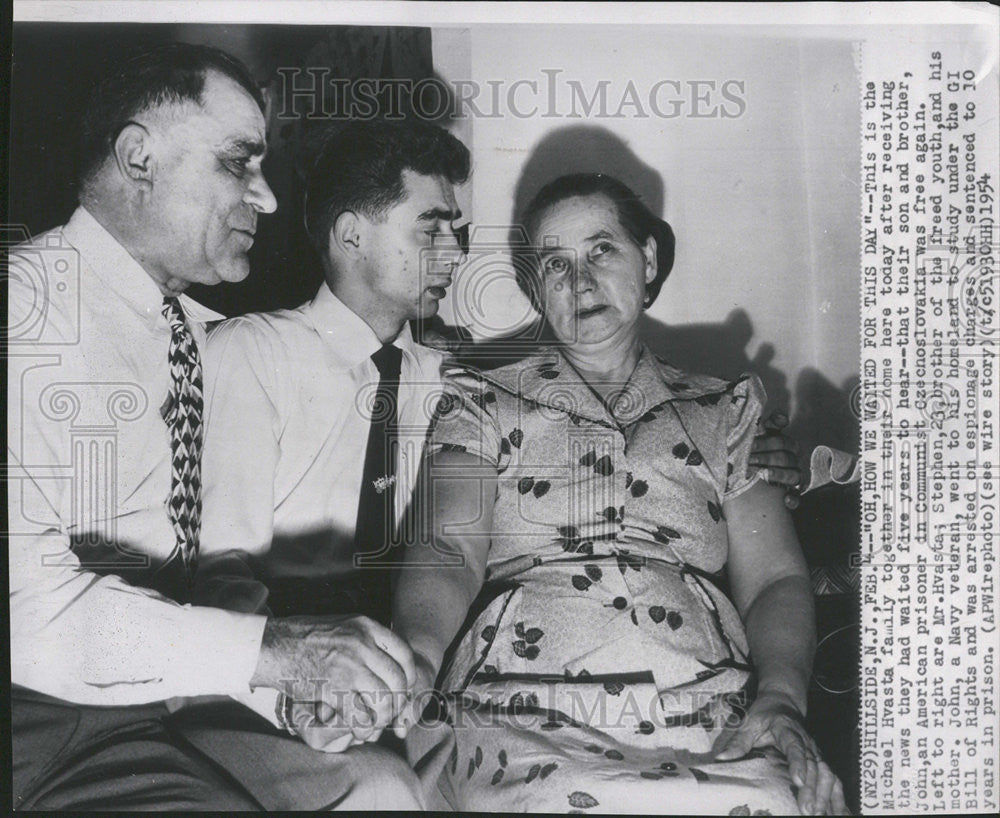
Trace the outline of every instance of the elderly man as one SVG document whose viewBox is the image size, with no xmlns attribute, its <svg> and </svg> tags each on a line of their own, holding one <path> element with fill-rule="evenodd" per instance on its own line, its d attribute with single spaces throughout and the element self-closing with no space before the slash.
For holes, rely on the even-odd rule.
<svg viewBox="0 0 1000 818">
<path fill-rule="evenodd" d="M 176 44 L 149 51 L 123 64 L 97 88 L 84 120 L 80 206 L 66 225 L 11 251 L 9 298 L 10 585 L 14 804 L 21 809 L 101 809 L 420 808 L 413 774 L 397 756 L 372 745 L 337 754 L 319 753 L 258 719 L 239 726 L 247 752 L 221 766 L 190 744 L 187 724 L 166 709 L 168 698 L 212 695 L 249 698 L 253 688 L 281 689 L 284 679 L 327 679 L 345 690 L 367 684 L 373 674 L 391 689 L 405 689 L 414 677 L 410 650 L 384 626 L 361 616 L 274 617 L 185 604 L 198 561 L 201 532 L 201 459 L 204 417 L 202 360 L 206 322 L 220 318 L 182 294 L 189 285 L 243 280 L 258 218 L 277 205 L 260 169 L 266 144 L 262 97 L 244 67 L 218 50 Z M 203 736 L 214 729 L 209 705 L 197 727 Z M 288 786 L 267 786 L 262 769 Z"/>
</svg>

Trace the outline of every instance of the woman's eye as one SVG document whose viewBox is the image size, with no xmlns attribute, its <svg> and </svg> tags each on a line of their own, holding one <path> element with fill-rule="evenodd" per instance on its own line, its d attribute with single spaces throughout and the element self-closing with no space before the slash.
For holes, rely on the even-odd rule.
<svg viewBox="0 0 1000 818">
<path fill-rule="evenodd" d="M 547 274 L 560 275 L 564 274 L 569 269 L 569 263 L 564 257 L 554 256 L 547 259 L 544 264 L 544 270 Z"/>
</svg>

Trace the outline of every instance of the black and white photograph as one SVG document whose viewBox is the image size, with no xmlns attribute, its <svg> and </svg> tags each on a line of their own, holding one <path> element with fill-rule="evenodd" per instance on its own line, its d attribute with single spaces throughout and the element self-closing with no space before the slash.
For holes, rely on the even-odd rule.
<svg viewBox="0 0 1000 818">
<path fill-rule="evenodd" d="M 11 781 L 14 810 L 134 811 L 397 810 L 753 815 L 996 811 L 996 452 L 998 77 L 1000 14 L 988 4 L 909 4 L 906 24 L 890 4 L 216 3 L 92 1 L 71 5 L 15 2 L 9 96 L 5 240 Z"/>
</svg>

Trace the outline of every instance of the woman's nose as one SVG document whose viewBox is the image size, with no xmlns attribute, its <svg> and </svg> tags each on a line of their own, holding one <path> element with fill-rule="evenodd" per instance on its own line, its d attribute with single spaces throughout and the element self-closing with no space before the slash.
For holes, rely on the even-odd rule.
<svg viewBox="0 0 1000 818">
<path fill-rule="evenodd" d="M 574 291 L 578 293 L 592 290 L 596 284 L 589 264 L 584 260 L 577 265 L 573 275 Z"/>
</svg>

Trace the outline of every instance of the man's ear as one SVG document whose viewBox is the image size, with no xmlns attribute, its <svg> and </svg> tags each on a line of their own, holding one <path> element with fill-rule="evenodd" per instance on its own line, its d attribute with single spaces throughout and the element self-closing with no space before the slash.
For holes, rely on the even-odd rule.
<svg viewBox="0 0 1000 818">
<path fill-rule="evenodd" d="M 647 239 L 642 249 L 644 258 L 645 270 L 645 281 L 648 285 L 656 278 L 658 270 L 657 249 L 656 240 L 651 234 Z"/>
<path fill-rule="evenodd" d="M 361 254 L 362 236 L 364 229 L 363 221 L 354 211 L 344 211 L 338 216 L 330 230 L 329 240 L 331 249 L 335 249 L 340 253 L 352 258 L 356 257 Z"/>
<path fill-rule="evenodd" d="M 137 123 L 131 122 L 121 130 L 114 143 L 113 157 L 119 172 L 123 179 L 142 187 L 148 187 L 152 185 L 153 168 L 151 135 L 145 127 Z"/>
</svg>

